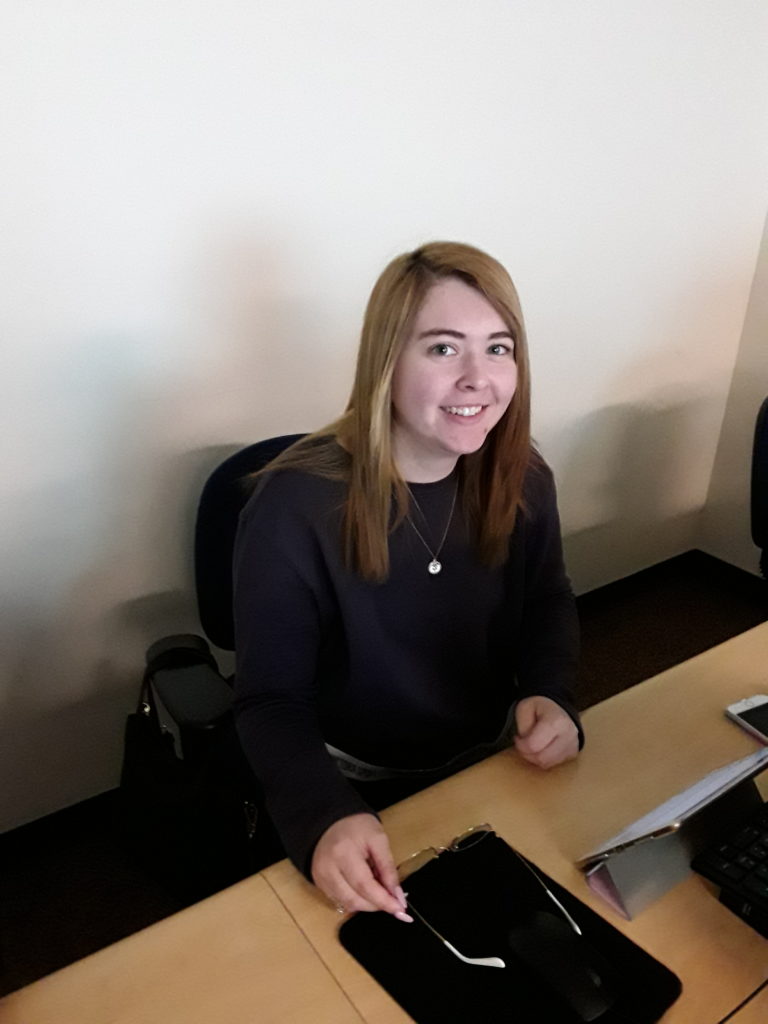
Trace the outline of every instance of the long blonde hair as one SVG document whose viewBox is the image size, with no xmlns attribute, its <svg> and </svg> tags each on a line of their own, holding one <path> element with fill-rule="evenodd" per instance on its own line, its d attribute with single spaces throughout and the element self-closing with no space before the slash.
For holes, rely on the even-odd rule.
<svg viewBox="0 0 768 1024">
<path fill-rule="evenodd" d="M 389 572 L 388 534 L 392 526 L 392 501 L 396 508 L 395 526 L 407 514 L 410 496 L 392 456 L 392 412 L 391 391 L 394 368 L 417 313 L 431 287 L 442 279 L 455 276 L 480 292 L 500 315 L 514 340 L 518 384 L 511 403 L 479 451 L 461 457 L 459 481 L 464 511 L 472 530 L 480 559 L 487 565 L 502 564 L 522 501 L 523 481 L 532 456 L 530 437 L 530 378 L 525 328 L 515 285 L 501 264 L 479 249 L 457 242 L 432 242 L 395 258 L 383 271 L 372 290 L 364 318 L 353 386 L 346 410 L 339 419 L 296 443 L 268 466 L 265 472 L 293 468 L 348 482 L 342 539 L 347 563 L 369 581 L 382 581 Z"/>
</svg>

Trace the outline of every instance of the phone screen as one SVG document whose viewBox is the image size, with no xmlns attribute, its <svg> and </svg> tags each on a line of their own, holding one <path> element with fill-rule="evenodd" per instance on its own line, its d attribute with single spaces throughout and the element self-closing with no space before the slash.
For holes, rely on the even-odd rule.
<svg viewBox="0 0 768 1024">
<path fill-rule="evenodd" d="M 738 713 L 738 717 L 742 719 L 754 728 L 760 732 L 768 739 L 768 702 L 756 707 L 745 710 Z"/>
</svg>

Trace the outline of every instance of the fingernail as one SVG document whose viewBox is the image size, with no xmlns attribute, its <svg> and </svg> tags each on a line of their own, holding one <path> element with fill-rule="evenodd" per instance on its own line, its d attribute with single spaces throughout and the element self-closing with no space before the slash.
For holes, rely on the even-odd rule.
<svg viewBox="0 0 768 1024">
<path fill-rule="evenodd" d="M 406 923 L 413 923 L 413 917 L 403 911 L 401 911 L 394 914 L 394 917 L 399 920 Z"/>
<path fill-rule="evenodd" d="M 402 888 L 402 886 L 398 885 L 395 890 L 395 895 L 398 900 L 405 911 L 407 905 L 406 896 Z"/>
</svg>

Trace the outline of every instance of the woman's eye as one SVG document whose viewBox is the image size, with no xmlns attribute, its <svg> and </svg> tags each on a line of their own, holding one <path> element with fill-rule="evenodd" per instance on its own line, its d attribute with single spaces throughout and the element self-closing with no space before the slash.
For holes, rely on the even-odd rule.
<svg viewBox="0 0 768 1024">
<path fill-rule="evenodd" d="M 500 356 L 508 354 L 512 352 L 511 346 L 503 343 L 494 343 L 489 348 L 489 353 L 493 355 L 498 355 Z"/>
<path fill-rule="evenodd" d="M 456 350 L 454 346 L 444 342 L 433 344 L 430 349 L 431 353 L 442 356 L 447 355 L 455 354 Z"/>
</svg>

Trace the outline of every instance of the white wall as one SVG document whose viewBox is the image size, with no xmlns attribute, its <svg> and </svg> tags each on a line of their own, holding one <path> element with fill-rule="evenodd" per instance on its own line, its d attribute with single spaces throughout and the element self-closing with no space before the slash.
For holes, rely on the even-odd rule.
<svg viewBox="0 0 768 1024">
<path fill-rule="evenodd" d="M 754 573 L 758 572 L 760 552 L 751 539 L 751 465 L 753 440 L 757 414 L 763 401 L 768 395 L 768 219 L 766 224 L 723 421 L 706 504 L 702 514 L 700 546 L 723 559 Z"/>
<path fill-rule="evenodd" d="M 200 482 L 225 451 L 265 434 L 310 428 L 334 416 L 346 397 L 361 311 L 374 277 L 391 255 L 434 236 L 469 240 L 502 258 L 519 284 L 532 340 L 536 435 L 559 475 L 571 567 L 577 587 L 584 590 L 689 547 L 707 489 L 754 268 L 766 203 L 766 12 L 761 0 L 647 0 L 643 3 L 488 0 L 329 0 L 134 2 L 28 0 L 15 6 L 0 43 L 2 148 L 3 420 L 0 706 L 1 829 L 114 786 L 118 775 L 123 717 L 135 698 L 144 647 L 165 631 L 196 628 L 190 576 L 190 526 Z"/>
</svg>

